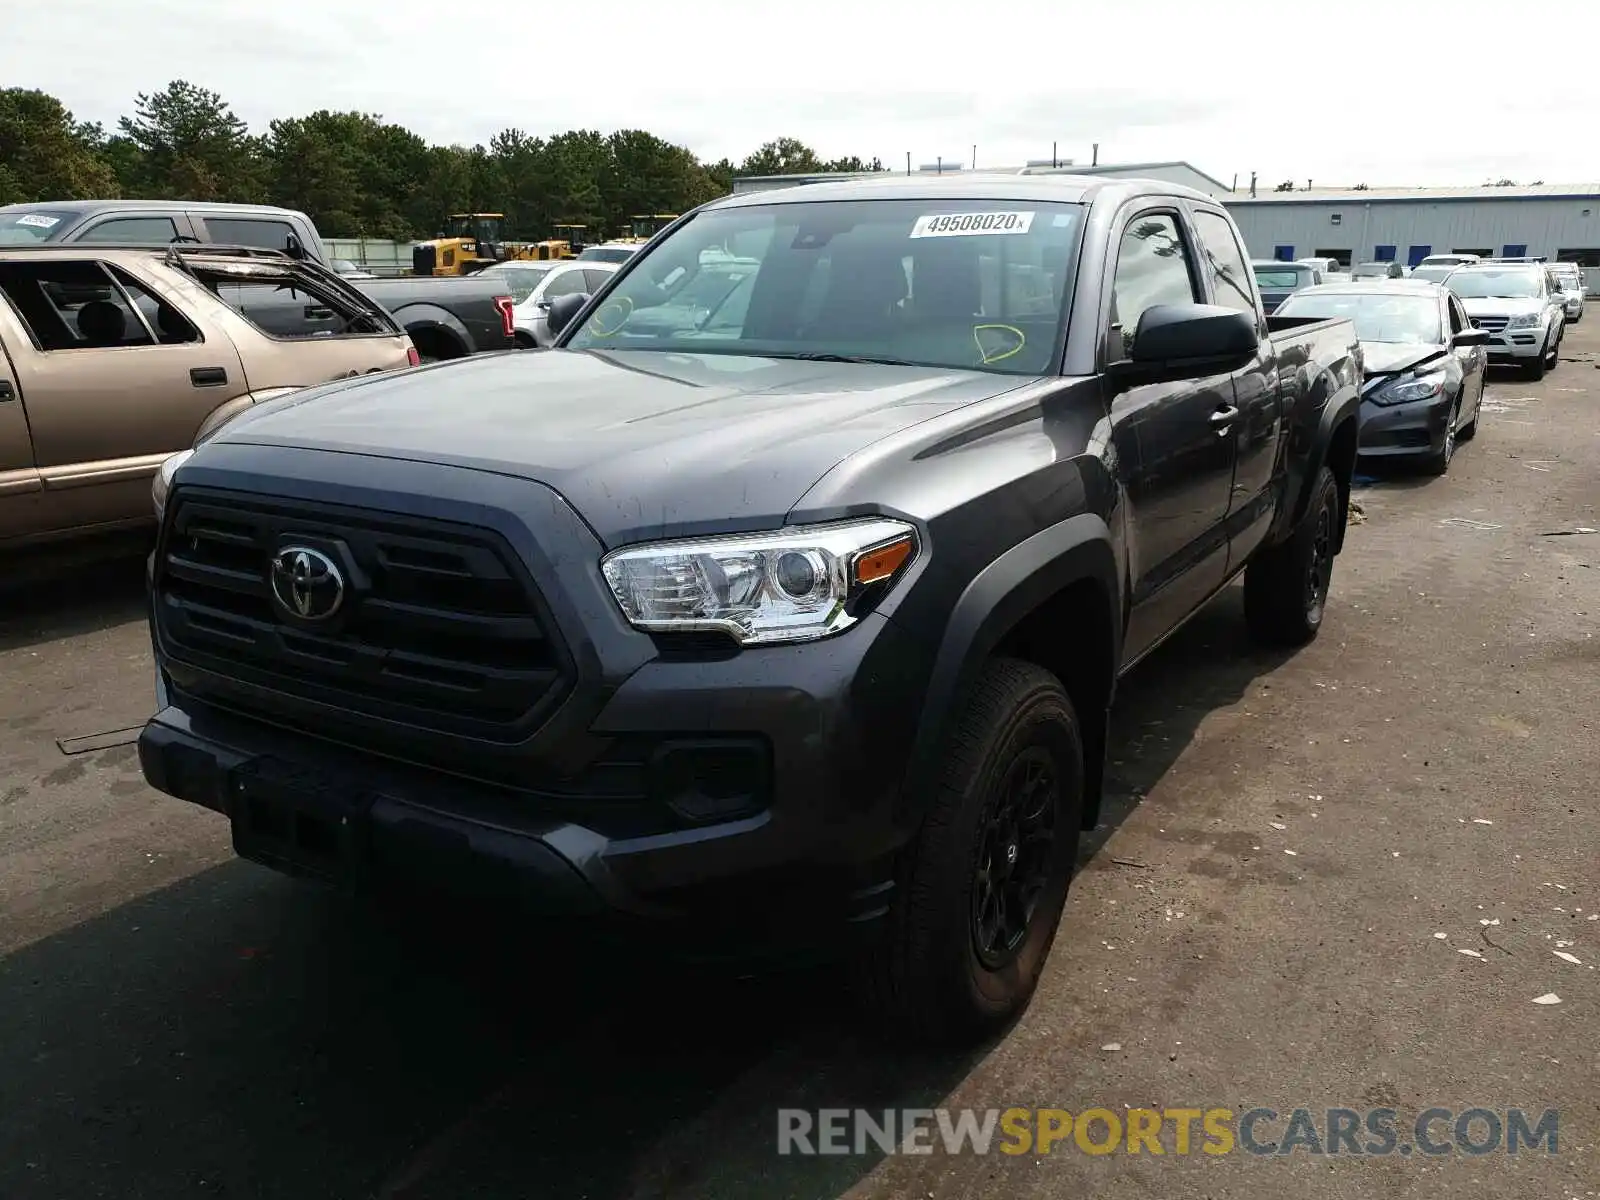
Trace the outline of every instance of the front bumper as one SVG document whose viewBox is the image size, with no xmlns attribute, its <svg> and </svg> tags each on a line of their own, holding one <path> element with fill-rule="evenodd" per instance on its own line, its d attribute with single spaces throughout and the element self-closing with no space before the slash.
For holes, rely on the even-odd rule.
<svg viewBox="0 0 1600 1200">
<path fill-rule="evenodd" d="M 1565 314 L 1568 321 L 1575 322 L 1582 319 L 1585 305 L 1584 298 L 1576 297 L 1567 301 L 1565 305 Z"/>
<path fill-rule="evenodd" d="M 680 933 L 696 946 L 850 942 L 887 911 L 895 852 L 909 835 L 901 790 L 932 661 L 924 643 L 875 612 L 838 637 L 727 654 L 659 644 L 627 626 L 598 579 L 599 546 L 570 512 L 530 502 L 544 492 L 534 485 L 448 468 L 373 464 L 392 500 L 424 494 L 436 516 L 470 501 L 479 517 L 488 511 L 546 588 L 554 619 L 577 664 L 571 692 L 522 742 L 501 744 L 385 725 L 169 652 L 155 626 L 159 710 L 140 736 L 140 763 L 152 787 L 229 817 L 239 854 L 290 873 L 322 877 L 355 887 L 387 883 L 511 901 L 533 913 L 593 917 L 648 926 L 669 943 Z M 293 492 L 292 460 L 285 460 L 273 485 Z M 510 513 L 539 514 L 538 537 Z"/>
<path fill-rule="evenodd" d="M 1535 360 L 1543 353 L 1551 332 L 1549 326 L 1536 326 L 1532 327 L 1507 328 L 1491 332 L 1491 341 L 1485 346 L 1490 362 L 1504 363 Z"/>
<path fill-rule="evenodd" d="M 1402 404 L 1385 406 L 1366 400 L 1361 403 L 1359 421 L 1358 454 L 1364 457 L 1403 457 L 1433 455 L 1442 452 L 1454 401 L 1448 393 L 1441 394 Z"/>
</svg>

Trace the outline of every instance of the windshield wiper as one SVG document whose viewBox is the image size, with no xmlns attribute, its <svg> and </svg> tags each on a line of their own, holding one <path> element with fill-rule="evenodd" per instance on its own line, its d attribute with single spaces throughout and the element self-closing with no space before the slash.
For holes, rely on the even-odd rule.
<svg viewBox="0 0 1600 1200">
<path fill-rule="evenodd" d="M 852 363 L 909 366 L 917 366 L 924 365 L 907 360 L 889 357 L 847 355 L 823 352 L 771 352 L 761 355 L 765 357 L 796 360 L 838 363 Z"/>
</svg>

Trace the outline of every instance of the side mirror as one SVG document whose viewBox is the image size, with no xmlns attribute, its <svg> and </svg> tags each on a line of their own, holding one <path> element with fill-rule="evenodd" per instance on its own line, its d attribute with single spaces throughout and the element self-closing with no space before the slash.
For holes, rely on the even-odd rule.
<svg viewBox="0 0 1600 1200">
<path fill-rule="evenodd" d="M 548 304 L 547 324 L 551 334 L 556 335 L 562 332 L 583 308 L 590 298 L 587 293 L 569 293 L 556 298 Z"/>
<path fill-rule="evenodd" d="M 1191 378 L 1243 368 L 1260 352 L 1259 328 L 1254 314 L 1227 307 L 1195 304 L 1155 305 L 1142 314 L 1125 361 L 1110 365 L 1112 372 L 1134 384 Z"/>
<path fill-rule="evenodd" d="M 1451 342 L 1452 347 L 1462 347 L 1486 345 L 1492 341 L 1492 336 L 1488 331 L 1474 328 L 1463 330 L 1452 335 Z"/>
</svg>

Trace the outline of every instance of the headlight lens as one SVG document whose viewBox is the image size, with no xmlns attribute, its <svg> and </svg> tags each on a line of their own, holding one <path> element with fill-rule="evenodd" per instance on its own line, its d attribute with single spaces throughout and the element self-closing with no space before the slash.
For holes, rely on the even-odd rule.
<svg viewBox="0 0 1600 1200">
<path fill-rule="evenodd" d="M 178 468 L 191 457 L 194 452 L 191 448 L 173 454 L 163 461 L 152 481 L 152 499 L 157 521 L 163 519 L 166 500 L 171 487 L 173 478 Z"/>
<path fill-rule="evenodd" d="M 755 535 L 706 538 L 646 545 L 612 552 L 601 561 L 603 573 L 625 617 L 638 629 L 650 631 L 722 631 L 745 646 L 814 640 L 835 634 L 855 623 L 859 602 L 875 591 L 890 587 L 917 557 L 917 531 L 905 522 L 875 518 L 826 525 L 802 526 Z"/>
<path fill-rule="evenodd" d="M 1438 394 L 1442 389 L 1445 379 L 1443 372 L 1398 380 L 1371 393 L 1370 398 L 1379 405 L 1392 405 L 1425 399 Z"/>
<path fill-rule="evenodd" d="M 1538 326 L 1543 318 L 1541 313 L 1530 313 L 1513 316 L 1508 321 L 1507 328 L 1529 328 Z"/>
</svg>

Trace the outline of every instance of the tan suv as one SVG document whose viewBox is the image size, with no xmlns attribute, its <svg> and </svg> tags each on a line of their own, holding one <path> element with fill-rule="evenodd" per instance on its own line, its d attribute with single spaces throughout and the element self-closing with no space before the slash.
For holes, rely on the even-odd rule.
<svg viewBox="0 0 1600 1200">
<path fill-rule="evenodd" d="M 0 249 L 0 548 L 152 521 L 151 483 L 161 461 L 253 403 L 304 387 L 354 375 L 403 368 L 418 361 L 413 343 L 385 311 L 324 267 L 270 250 L 219 246 L 119 247 L 76 245 Z"/>
</svg>

